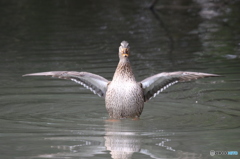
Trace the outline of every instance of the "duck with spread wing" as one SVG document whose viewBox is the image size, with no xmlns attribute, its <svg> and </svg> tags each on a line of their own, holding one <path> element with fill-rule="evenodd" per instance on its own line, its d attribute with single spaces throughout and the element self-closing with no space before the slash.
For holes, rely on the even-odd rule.
<svg viewBox="0 0 240 159">
<path fill-rule="evenodd" d="M 129 61 L 130 51 L 129 43 L 126 41 L 122 41 L 119 50 L 119 62 L 113 77 L 112 82 L 98 75 L 92 73 L 86 72 L 64 71 L 56 71 L 46 72 L 27 74 L 22 76 L 49 76 L 72 80 L 73 81 L 84 86 L 85 88 L 90 89 L 93 93 L 105 98 L 106 108 L 109 114 L 110 118 L 114 119 L 131 118 L 139 118 L 143 110 L 144 102 L 146 102 L 170 86 L 171 86 L 180 82 L 184 82 L 199 79 L 197 78 L 214 77 L 219 77 L 220 75 L 204 73 L 196 72 L 185 72 L 181 71 L 175 72 L 165 72 L 157 74 L 147 78 L 140 82 L 137 82 L 135 78 Z"/>
</svg>

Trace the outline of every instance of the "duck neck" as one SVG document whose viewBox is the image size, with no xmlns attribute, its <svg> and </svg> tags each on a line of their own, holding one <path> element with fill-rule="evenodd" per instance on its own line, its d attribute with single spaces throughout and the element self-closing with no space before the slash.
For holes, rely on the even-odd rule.
<svg viewBox="0 0 240 159">
<path fill-rule="evenodd" d="M 113 81 L 136 81 L 131 67 L 129 59 L 120 59 L 120 60 L 116 69 L 113 79 Z"/>
</svg>

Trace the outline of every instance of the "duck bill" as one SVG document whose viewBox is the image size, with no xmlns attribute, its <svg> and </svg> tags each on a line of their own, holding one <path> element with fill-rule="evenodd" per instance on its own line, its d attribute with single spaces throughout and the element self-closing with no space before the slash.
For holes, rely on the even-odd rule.
<svg viewBox="0 0 240 159">
<path fill-rule="evenodd" d="M 123 48 L 122 51 L 122 56 L 124 57 L 128 57 L 129 55 L 128 48 Z"/>
</svg>

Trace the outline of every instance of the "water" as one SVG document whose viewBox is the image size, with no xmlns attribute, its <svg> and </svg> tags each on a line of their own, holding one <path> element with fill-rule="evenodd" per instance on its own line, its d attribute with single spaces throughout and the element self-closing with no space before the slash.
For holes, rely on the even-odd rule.
<svg viewBox="0 0 240 159">
<path fill-rule="evenodd" d="M 240 65 L 239 58 L 240 54 L 239 1 L 233 1 L 226 3 L 219 1 L 177 1 L 173 2 L 163 1 L 156 3 L 154 12 L 149 9 L 151 1 L 134 1 L 15 1 L 0 1 L 0 28 L 1 32 L 0 49 L 0 69 L 1 73 L 0 84 L 0 157 L 6 159 L 14 158 L 18 159 L 33 158 L 120 158 L 126 159 L 133 158 L 211 158 L 209 150 L 222 151 L 240 151 L 239 137 L 240 95 Z M 97 96 L 80 86 L 70 81 L 45 77 L 22 77 L 23 74 L 36 72 L 64 70 L 85 71 L 95 73 L 111 80 L 118 61 L 118 48 L 121 40 L 126 40 L 130 43 L 131 51 L 131 61 L 136 77 L 140 81 L 149 76 L 164 71 L 196 71 L 223 75 L 224 77 L 204 79 L 193 82 L 175 85 L 145 104 L 144 110 L 140 120 L 123 120 L 116 122 L 107 122 L 108 115 L 105 109 L 104 99 Z M 230 156 L 217 155 L 213 158 L 237 158 L 240 156 Z"/>
</svg>

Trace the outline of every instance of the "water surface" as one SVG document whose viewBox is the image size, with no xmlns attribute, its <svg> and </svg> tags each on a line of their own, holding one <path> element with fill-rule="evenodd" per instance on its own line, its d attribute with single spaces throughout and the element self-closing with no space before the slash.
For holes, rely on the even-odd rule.
<svg viewBox="0 0 240 159">
<path fill-rule="evenodd" d="M 152 1 L 72 1 L 0 1 L 0 30 L 1 34 L 0 47 L 0 69 L 1 73 L 0 84 L 0 156 L 5 159 L 12 158 L 20 159 L 27 158 L 82 158 L 120 158 L 124 159 L 137 158 L 212 158 L 209 150 L 222 151 L 240 151 L 239 137 L 240 95 L 240 56 L 239 1 L 233 1 L 226 3 L 219 1 L 177 1 L 173 2 L 165 1 L 157 2 L 153 10 L 149 9 Z M 105 109 L 104 99 L 94 95 L 88 90 L 70 81 L 45 77 L 22 77 L 23 74 L 36 72 L 65 70 L 84 71 L 95 73 L 111 80 L 118 61 L 118 48 L 121 40 L 126 40 L 130 43 L 131 51 L 131 61 L 136 78 L 140 81 L 149 76 L 163 71 L 196 71 L 223 75 L 225 77 L 203 79 L 198 81 L 175 85 L 145 104 L 144 110 L 140 120 L 123 120 L 116 122 L 107 122 L 108 115 Z M 240 156 L 222 156 L 218 155 L 213 158 L 238 158 Z"/>
</svg>

